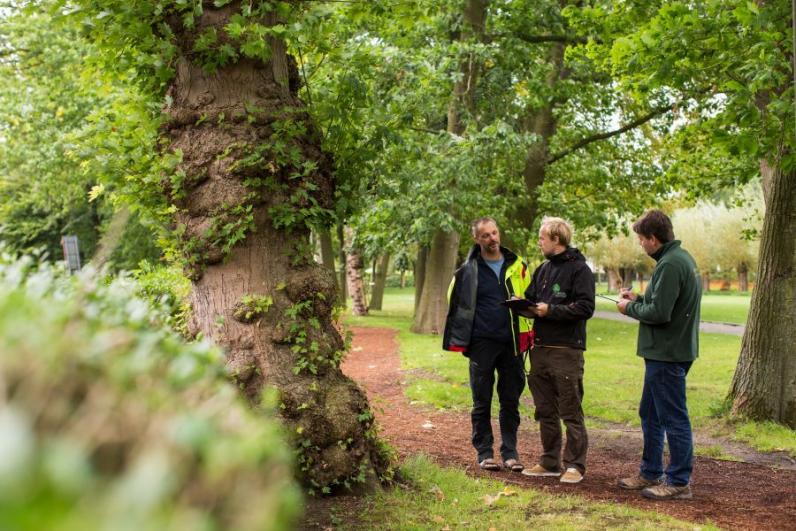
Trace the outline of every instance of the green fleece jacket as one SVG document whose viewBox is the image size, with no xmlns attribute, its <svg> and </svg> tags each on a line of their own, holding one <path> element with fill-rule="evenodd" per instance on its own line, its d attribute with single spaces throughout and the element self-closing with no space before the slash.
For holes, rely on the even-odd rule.
<svg viewBox="0 0 796 531">
<path fill-rule="evenodd" d="M 637 356 L 657 361 L 678 362 L 692 361 L 698 357 L 698 330 L 700 319 L 701 287 L 700 276 L 694 260 L 688 252 L 681 248 L 679 239 L 665 244 L 652 256 L 657 262 L 649 284 L 643 296 L 627 305 L 626 314 L 640 321 L 637 349 Z"/>
</svg>

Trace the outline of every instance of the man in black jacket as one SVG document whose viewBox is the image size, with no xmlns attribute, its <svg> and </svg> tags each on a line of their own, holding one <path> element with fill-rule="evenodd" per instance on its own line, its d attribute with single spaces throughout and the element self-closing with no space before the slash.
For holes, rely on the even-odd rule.
<svg viewBox="0 0 796 531">
<path fill-rule="evenodd" d="M 474 244 L 466 261 L 456 272 L 450 294 L 450 304 L 443 337 L 443 349 L 461 352 L 469 359 L 469 372 L 473 403 L 471 416 L 472 426 L 472 443 L 476 450 L 479 466 L 485 470 L 499 470 L 500 466 L 494 458 L 491 408 L 496 372 L 501 440 L 500 452 L 505 468 L 517 472 L 524 470 L 517 453 L 517 432 L 520 421 L 519 398 L 525 386 L 523 356 L 530 343 L 530 322 L 509 310 L 503 303 L 514 296 L 521 295 L 529 285 L 530 275 L 523 260 L 510 250 L 500 245 L 500 233 L 494 219 L 486 217 L 473 221 L 472 230 Z"/>
<path fill-rule="evenodd" d="M 563 219 L 545 217 L 539 233 L 538 245 L 547 260 L 536 269 L 525 297 L 537 305 L 530 311 L 534 316 L 534 346 L 531 352 L 531 370 L 528 380 L 535 406 L 535 419 L 539 422 L 543 453 L 538 464 L 522 472 L 526 475 L 537 477 L 559 477 L 562 483 L 578 483 L 583 479 L 588 442 L 582 407 L 583 390 L 584 352 L 586 345 L 586 322 L 593 314 L 595 306 L 595 287 L 593 275 L 582 254 L 575 248 L 569 246 L 572 233 L 570 226 Z M 562 454 L 565 473 L 561 474 L 561 448 L 562 444 L 561 419 L 566 427 L 566 445 Z"/>
</svg>

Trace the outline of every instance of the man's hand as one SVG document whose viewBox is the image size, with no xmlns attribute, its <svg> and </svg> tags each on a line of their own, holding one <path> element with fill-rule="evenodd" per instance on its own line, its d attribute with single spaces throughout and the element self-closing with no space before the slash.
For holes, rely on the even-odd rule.
<svg viewBox="0 0 796 531">
<path fill-rule="evenodd" d="M 621 288 L 619 294 L 621 300 L 635 301 L 638 298 L 637 294 L 633 293 L 630 288 Z"/>
<path fill-rule="evenodd" d="M 548 304 L 544 303 L 537 303 L 534 309 L 535 311 L 535 315 L 538 317 L 544 317 L 548 314 L 549 306 Z"/>
<path fill-rule="evenodd" d="M 631 299 L 627 298 L 621 298 L 617 303 L 617 308 L 620 313 L 624 315 L 626 314 L 626 308 L 632 301 Z"/>
</svg>

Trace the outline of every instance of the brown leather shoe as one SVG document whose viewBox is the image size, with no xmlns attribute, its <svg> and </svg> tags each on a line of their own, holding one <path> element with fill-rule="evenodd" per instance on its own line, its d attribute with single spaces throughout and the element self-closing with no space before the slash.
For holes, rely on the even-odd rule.
<svg viewBox="0 0 796 531">
<path fill-rule="evenodd" d="M 560 480 L 561 483 L 567 483 L 574 484 L 579 483 L 583 480 L 583 476 L 580 471 L 573 467 L 569 467 L 561 477 Z"/>
</svg>

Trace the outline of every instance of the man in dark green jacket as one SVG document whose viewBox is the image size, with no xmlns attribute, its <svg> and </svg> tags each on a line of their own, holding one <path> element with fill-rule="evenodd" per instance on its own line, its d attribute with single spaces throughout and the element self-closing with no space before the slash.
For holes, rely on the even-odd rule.
<svg viewBox="0 0 796 531">
<path fill-rule="evenodd" d="M 690 254 L 680 247 L 680 241 L 674 239 L 671 219 L 659 210 L 651 210 L 633 224 L 633 228 L 644 251 L 657 262 L 646 291 L 642 297 L 623 289 L 617 307 L 620 312 L 640 321 L 636 354 L 645 360 L 644 385 L 639 409 L 644 441 L 643 452 L 639 476 L 618 480 L 622 488 L 642 491 L 643 496 L 653 499 L 690 499 L 692 495 L 690 485 L 693 457 L 692 431 L 686 403 L 686 377 L 692 363 L 698 356 L 698 329 L 700 317 L 701 286 L 696 263 Z M 664 473 L 663 466 L 664 435 L 669 446 L 670 462 Z"/>
</svg>

